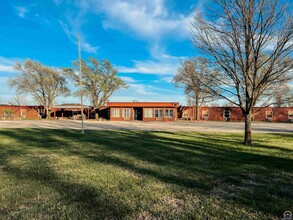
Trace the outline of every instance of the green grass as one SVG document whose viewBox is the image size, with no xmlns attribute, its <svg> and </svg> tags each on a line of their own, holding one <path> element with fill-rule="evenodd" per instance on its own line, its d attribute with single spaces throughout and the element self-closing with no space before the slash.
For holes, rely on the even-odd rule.
<svg viewBox="0 0 293 220">
<path fill-rule="evenodd" d="M 0 135 L 0 219 L 156 219 L 160 218 L 167 219 L 280 219 L 285 210 L 293 210 L 293 137 L 289 134 L 254 134 L 254 146 L 242 146 L 242 134 L 187 133 L 128 131 L 86 131 L 85 136 L 74 130 L 9 129 L 2 129 Z"/>
</svg>

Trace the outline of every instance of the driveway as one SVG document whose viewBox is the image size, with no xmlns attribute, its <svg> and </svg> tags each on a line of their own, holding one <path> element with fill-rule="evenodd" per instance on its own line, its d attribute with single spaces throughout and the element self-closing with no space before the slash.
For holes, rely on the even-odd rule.
<svg viewBox="0 0 293 220">
<path fill-rule="evenodd" d="M 199 122 L 184 122 L 180 121 L 176 122 L 129 122 L 123 121 L 119 122 L 109 121 L 102 121 L 86 120 L 84 123 L 85 130 L 117 130 L 121 129 L 128 130 L 137 130 L 160 131 L 188 131 L 211 132 L 243 132 L 244 127 L 244 123 L 240 122 L 213 122 L 209 121 Z M 65 120 L 15 120 L 13 121 L 0 121 L 0 128 L 31 128 L 54 129 L 81 129 L 81 121 Z M 293 134 L 293 123 L 275 123 L 255 122 L 252 126 L 254 132 L 267 133 L 284 133 L 284 132 Z"/>
</svg>

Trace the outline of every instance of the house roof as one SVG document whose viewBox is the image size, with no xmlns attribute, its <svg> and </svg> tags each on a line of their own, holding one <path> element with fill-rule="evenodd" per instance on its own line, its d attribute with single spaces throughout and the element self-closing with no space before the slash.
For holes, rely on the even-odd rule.
<svg viewBox="0 0 293 220">
<path fill-rule="evenodd" d="M 174 107 L 178 107 L 179 105 L 179 103 L 177 102 L 107 102 L 107 107 L 170 107 L 168 108 Z"/>
<path fill-rule="evenodd" d="M 86 108 L 92 108 L 89 106 L 83 105 L 83 106 L 80 104 L 60 104 L 62 105 L 58 105 L 52 106 L 52 108 L 61 109 L 80 109 L 81 107 Z"/>
<path fill-rule="evenodd" d="M 6 104 L 0 104 L 0 107 L 13 107 L 28 108 L 43 108 L 43 106 L 33 105 L 20 105 Z"/>
</svg>

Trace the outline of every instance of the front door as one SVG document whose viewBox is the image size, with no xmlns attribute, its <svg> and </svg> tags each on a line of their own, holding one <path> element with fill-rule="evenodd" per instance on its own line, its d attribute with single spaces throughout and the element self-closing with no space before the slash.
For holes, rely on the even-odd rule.
<svg viewBox="0 0 293 220">
<path fill-rule="evenodd" d="M 142 108 L 135 108 L 134 111 L 134 120 L 142 120 Z"/>
</svg>

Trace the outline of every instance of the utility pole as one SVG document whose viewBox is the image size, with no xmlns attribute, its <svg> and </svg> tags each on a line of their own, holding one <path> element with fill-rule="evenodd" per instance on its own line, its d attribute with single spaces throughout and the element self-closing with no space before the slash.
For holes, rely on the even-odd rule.
<svg viewBox="0 0 293 220">
<path fill-rule="evenodd" d="M 82 75 L 81 60 L 81 54 L 80 39 L 80 33 L 78 33 L 78 44 L 79 60 L 79 64 L 80 80 L 80 90 L 81 94 L 80 92 L 81 104 L 81 113 L 82 127 L 81 132 L 82 134 L 85 133 L 84 130 L 83 112 L 84 111 L 83 104 L 83 94 L 82 79 Z"/>
</svg>

